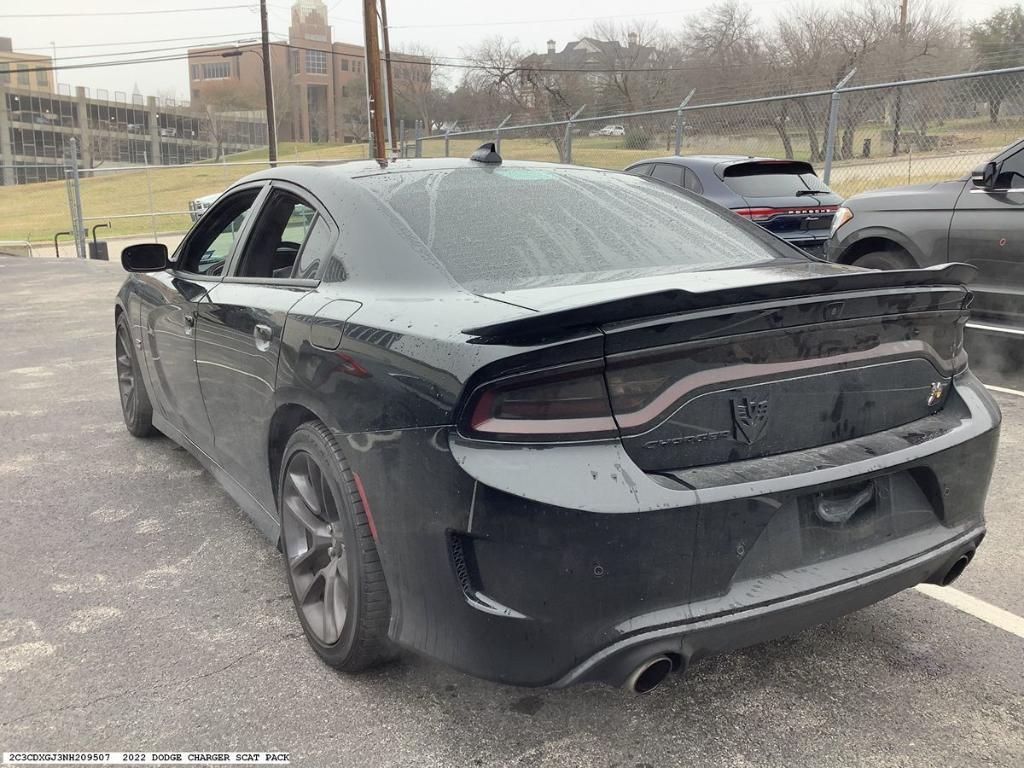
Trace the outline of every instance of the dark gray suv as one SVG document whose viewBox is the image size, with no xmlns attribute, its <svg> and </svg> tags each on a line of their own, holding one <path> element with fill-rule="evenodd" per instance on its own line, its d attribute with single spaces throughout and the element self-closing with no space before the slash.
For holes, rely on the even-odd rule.
<svg viewBox="0 0 1024 768">
<path fill-rule="evenodd" d="M 1024 326 L 1024 139 L 1007 148 L 968 176 L 957 180 L 894 188 L 851 196 L 837 212 L 826 254 L 830 261 L 880 269 L 893 269 L 928 266 L 952 261 L 972 264 L 980 270 L 971 290 L 975 295 L 971 314 L 1016 327 Z"/>
</svg>

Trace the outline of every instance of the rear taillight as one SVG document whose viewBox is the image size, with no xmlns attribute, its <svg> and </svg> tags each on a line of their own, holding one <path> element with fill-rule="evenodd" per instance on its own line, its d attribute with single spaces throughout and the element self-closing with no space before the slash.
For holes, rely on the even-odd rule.
<svg viewBox="0 0 1024 768">
<path fill-rule="evenodd" d="M 831 214 L 835 214 L 837 209 L 835 205 L 823 206 L 797 207 L 788 208 L 754 207 L 732 209 L 734 213 L 754 221 L 765 221 L 779 215 L 793 215 L 816 216 Z"/>
<path fill-rule="evenodd" d="M 741 208 L 739 209 L 733 209 L 735 213 L 745 218 L 755 221 L 767 220 L 773 217 L 778 212 L 773 208 Z"/>
<path fill-rule="evenodd" d="M 481 386 L 475 391 L 466 411 L 468 416 L 463 427 L 469 434 L 487 439 L 533 440 L 590 439 L 617 434 L 602 370 L 597 368 L 555 373 L 541 372 Z"/>
</svg>

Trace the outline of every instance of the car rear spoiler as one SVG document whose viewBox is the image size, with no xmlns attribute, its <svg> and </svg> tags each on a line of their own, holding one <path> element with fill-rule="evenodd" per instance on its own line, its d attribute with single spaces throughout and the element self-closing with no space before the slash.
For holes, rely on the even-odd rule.
<svg viewBox="0 0 1024 768">
<path fill-rule="evenodd" d="M 910 287 L 945 286 L 964 286 L 973 279 L 977 271 L 976 267 L 962 263 L 949 263 L 926 268 L 884 271 L 873 270 L 842 272 L 833 275 L 765 283 L 701 292 L 673 289 L 624 297 L 593 304 L 533 314 L 493 324 L 464 329 L 463 333 L 488 341 L 533 338 L 621 321 L 746 303 L 844 291 L 890 289 L 895 291 Z"/>
</svg>

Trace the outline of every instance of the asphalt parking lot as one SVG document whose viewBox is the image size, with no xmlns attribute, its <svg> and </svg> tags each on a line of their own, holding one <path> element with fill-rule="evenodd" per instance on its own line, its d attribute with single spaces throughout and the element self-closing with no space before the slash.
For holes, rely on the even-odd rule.
<svg viewBox="0 0 1024 768">
<path fill-rule="evenodd" d="M 390 668 L 352 679 L 322 666 L 299 634 L 278 553 L 194 459 L 167 439 L 134 440 L 121 422 L 113 364 L 113 297 L 124 275 L 119 266 L 89 261 L 0 258 L 0 675 L 0 750 L 284 750 L 296 765 L 413 766 L 563 766 L 1024 765 L 1024 638 L 913 589 L 836 622 L 788 638 L 705 661 L 643 698 L 595 685 L 556 691 L 517 689 L 478 681 L 408 654 Z M 988 507 L 989 537 L 956 589 L 1024 617 L 1024 532 L 1020 501 L 1024 494 L 1024 397 L 999 392 L 1004 419 L 997 473 Z M 1001 370 L 1000 385 L 1024 389 L 1024 378 Z"/>
</svg>

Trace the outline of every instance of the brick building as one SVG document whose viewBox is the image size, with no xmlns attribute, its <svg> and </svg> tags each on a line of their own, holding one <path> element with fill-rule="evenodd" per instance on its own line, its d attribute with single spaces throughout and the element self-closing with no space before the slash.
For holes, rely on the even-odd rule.
<svg viewBox="0 0 1024 768">
<path fill-rule="evenodd" d="M 289 141 L 341 143 L 365 136 L 366 111 L 364 50 L 362 46 L 334 41 L 325 3 L 320 0 L 296 0 L 292 7 L 287 43 L 272 43 L 270 55 L 280 140 Z M 192 106 L 217 111 L 239 108 L 260 108 L 263 104 L 263 64 L 260 44 L 251 44 L 228 50 L 223 46 L 190 49 L 188 58 Z M 415 85 L 429 88 L 431 66 L 428 58 L 392 53 L 393 71 L 396 91 Z"/>
<path fill-rule="evenodd" d="M 12 39 L 8 37 L 0 37 L 0 87 L 8 86 L 19 90 L 44 93 L 55 93 L 54 71 L 31 71 L 35 69 L 53 66 L 53 59 L 49 56 L 14 51 Z"/>
</svg>

